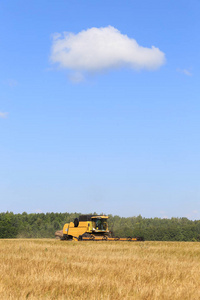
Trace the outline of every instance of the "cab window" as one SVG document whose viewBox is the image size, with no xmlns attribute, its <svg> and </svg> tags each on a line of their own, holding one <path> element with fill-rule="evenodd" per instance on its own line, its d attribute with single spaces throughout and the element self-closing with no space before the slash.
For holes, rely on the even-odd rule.
<svg viewBox="0 0 200 300">
<path fill-rule="evenodd" d="M 107 230 L 107 221 L 104 219 L 95 219 L 95 228 L 98 230 Z"/>
</svg>

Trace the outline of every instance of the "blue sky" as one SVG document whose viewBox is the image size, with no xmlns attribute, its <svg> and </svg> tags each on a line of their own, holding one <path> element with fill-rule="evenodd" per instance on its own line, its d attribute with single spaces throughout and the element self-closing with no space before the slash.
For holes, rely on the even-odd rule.
<svg viewBox="0 0 200 300">
<path fill-rule="evenodd" d="M 200 219 L 200 142 L 199 138 L 200 120 L 199 82 L 200 74 L 200 38 L 199 34 L 200 22 L 200 1 L 184 1 L 75 1 L 36 1 L 8 1 L 2 0 L 0 4 L 0 186 L 0 211 L 27 212 L 101 212 L 123 216 L 164 217 L 186 217 L 193 219 Z"/>
</svg>

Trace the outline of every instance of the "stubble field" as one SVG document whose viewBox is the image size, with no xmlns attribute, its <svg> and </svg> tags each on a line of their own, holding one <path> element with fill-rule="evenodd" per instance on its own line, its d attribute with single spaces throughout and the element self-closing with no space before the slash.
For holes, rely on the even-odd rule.
<svg viewBox="0 0 200 300">
<path fill-rule="evenodd" d="M 0 253 L 1 257 L 0 272 L 0 291 L 1 299 L 104 299 L 190 299 L 200 299 L 200 243 L 168 242 L 70 242 L 55 240 L 24 240 L 18 239 L 16 240 L 0 240 Z"/>
</svg>

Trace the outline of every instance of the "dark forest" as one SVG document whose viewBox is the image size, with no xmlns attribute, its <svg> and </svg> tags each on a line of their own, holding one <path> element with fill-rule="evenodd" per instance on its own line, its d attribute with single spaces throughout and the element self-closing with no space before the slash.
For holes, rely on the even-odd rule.
<svg viewBox="0 0 200 300">
<path fill-rule="evenodd" d="M 200 241 L 200 220 L 193 221 L 186 218 L 173 218 L 169 219 L 153 218 L 144 218 L 140 215 L 136 217 L 130 217 L 126 218 L 117 216 L 109 215 L 108 223 L 109 229 L 113 234 L 114 236 L 123 237 L 136 237 L 141 236 L 148 241 Z M 73 220 L 81 214 L 79 213 L 33 213 L 29 214 L 25 212 L 21 214 L 15 214 L 11 212 L 4 213 L 0 213 L 0 238 L 54 238 L 55 231 L 62 229 L 64 224 Z"/>
</svg>

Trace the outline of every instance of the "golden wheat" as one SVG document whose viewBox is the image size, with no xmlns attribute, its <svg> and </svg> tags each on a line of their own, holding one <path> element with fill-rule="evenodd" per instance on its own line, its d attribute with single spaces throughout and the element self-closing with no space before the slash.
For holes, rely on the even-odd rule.
<svg viewBox="0 0 200 300">
<path fill-rule="evenodd" d="M 19 240 L 0 240 L 0 247 L 1 258 L 0 271 L 0 298 L 5 300 L 28 299 L 120 299 L 187 299 L 191 300 L 200 299 L 200 243 L 167 242 L 70 242 L 55 240 Z"/>
</svg>

